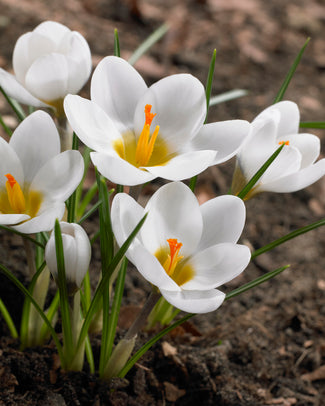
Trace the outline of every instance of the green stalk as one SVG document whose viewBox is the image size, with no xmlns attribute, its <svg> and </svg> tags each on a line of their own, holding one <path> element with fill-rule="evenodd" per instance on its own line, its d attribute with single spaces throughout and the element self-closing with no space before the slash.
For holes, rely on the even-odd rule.
<svg viewBox="0 0 325 406">
<path fill-rule="evenodd" d="M 116 29 L 114 29 L 114 56 L 120 57 L 120 46 L 119 41 L 118 30 Z"/>
<path fill-rule="evenodd" d="M 325 225 L 325 219 L 321 220 L 293 231 L 290 233 L 264 246 L 254 251 L 251 256 L 251 260 L 262 254 L 273 249 L 278 246 L 288 241 L 312 230 Z"/>
<path fill-rule="evenodd" d="M 12 134 L 12 133 L 11 129 L 6 125 L 1 115 L 0 116 L 0 123 L 2 126 L 4 130 L 7 134 L 10 138 Z"/>
<path fill-rule="evenodd" d="M 96 194 L 98 190 L 98 187 L 97 182 L 94 182 L 94 183 L 87 192 L 78 207 L 77 214 L 79 218 L 84 215 L 85 212 L 87 207 Z M 80 201 L 80 200 L 81 199 L 77 200 Z"/>
<path fill-rule="evenodd" d="M 325 122 L 300 122 L 300 128 L 306 128 L 321 129 L 325 129 Z"/>
<path fill-rule="evenodd" d="M 75 222 L 76 214 L 76 200 L 77 190 L 75 190 L 69 198 L 68 201 L 68 205 L 67 203 L 68 209 L 67 220 L 69 223 L 73 223 Z M 72 150 L 78 150 L 78 139 L 75 133 L 76 132 L 73 132 L 72 145 Z"/>
<path fill-rule="evenodd" d="M 0 312 L 2 315 L 8 327 L 12 337 L 14 338 L 18 338 L 18 333 L 15 326 L 13 321 L 4 303 L 0 297 Z"/>
<path fill-rule="evenodd" d="M 22 108 L 18 102 L 9 97 L 2 87 L 0 85 L 0 91 L 4 96 L 6 100 L 16 115 L 19 121 L 23 121 L 26 116 Z"/>
<path fill-rule="evenodd" d="M 82 216 L 78 222 L 79 226 L 80 225 L 88 218 L 94 213 L 96 212 L 96 211 L 102 203 L 102 201 L 100 200 L 95 204 L 94 204 L 92 208 L 86 213 Z"/>
<path fill-rule="evenodd" d="M 308 44 L 311 38 L 307 38 L 307 39 L 294 61 L 277 95 L 273 103 L 275 104 L 276 103 L 282 100 L 285 93 L 294 74 L 297 67 Z"/>
</svg>

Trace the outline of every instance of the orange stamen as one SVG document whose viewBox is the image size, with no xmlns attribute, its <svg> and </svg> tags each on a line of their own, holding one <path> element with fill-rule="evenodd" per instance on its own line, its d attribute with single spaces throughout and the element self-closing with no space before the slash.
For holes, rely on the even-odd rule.
<svg viewBox="0 0 325 406">
<path fill-rule="evenodd" d="M 154 117 L 156 116 L 156 112 L 155 114 L 151 113 L 151 111 L 152 105 L 146 104 L 145 109 L 145 124 L 148 124 L 150 126 Z"/>
<path fill-rule="evenodd" d="M 167 241 L 169 245 L 170 250 L 170 254 L 165 262 L 164 267 L 168 275 L 171 276 L 173 273 L 178 263 L 183 257 L 184 256 L 179 256 L 179 252 L 183 244 L 179 243 L 177 239 L 167 239 Z"/>
<path fill-rule="evenodd" d="M 288 146 L 289 145 L 289 141 L 282 141 L 278 142 L 279 145 L 283 145 L 283 144 Z"/>
<path fill-rule="evenodd" d="M 9 184 L 12 189 L 14 186 L 17 182 L 13 176 L 9 173 L 5 175 L 7 177 L 8 181 Z"/>
<path fill-rule="evenodd" d="M 14 213 L 18 213 L 20 214 L 25 212 L 26 208 L 26 204 L 24 195 L 19 184 L 13 176 L 9 173 L 4 176 L 6 176 L 8 180 L 6 183 L 6 189 L 9 203 Z"/>
</svg>

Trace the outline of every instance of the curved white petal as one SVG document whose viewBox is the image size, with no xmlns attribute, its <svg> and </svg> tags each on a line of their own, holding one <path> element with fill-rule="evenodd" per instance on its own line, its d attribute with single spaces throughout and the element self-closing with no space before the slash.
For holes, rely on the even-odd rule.
<svg viewBox="0 0 325 406">
<path fill-rule="evenodd" d="M 260 185 L 269 183 L 274 181 L 284 176 L 289 175 L 296 172 L 300 169 L 302 159 L 301 154 L 298 149 L 289 145 L 290 146 L 285 146 L 278 156 L 264 173 L 260 179 L 259 183 Z"/>
<path fill-rule="evenodd" d="M 55 124 L 49 115 L 42 111 L 36 111 L 27 117 L 17 128 L 10 139 L 9 144 L 16 152 L 23 167 L 25 178 L 25 182 L 31 183 L 35 175 L 44 164 L 54 156 L 60 153 L 60 139 Z"/>
<path fill-rule="evenodd" d="M 69 69 L 66 57 L 64 55 L 57 53 L 51 53 L 40 57 L 35 60 L 26 73 L 25 82 L 26 88 L 36 97 L 46 102 L 49 102 L 64 98 L 68 92 L 68 77 Z"/>
<path fill-rule="evenodd" d="M 0 214 L 0 223 L 1 225 L 5 225 L 7 226 L 16 224 L 20 223 L 29 219 L 30 217 L 29 215 L 21 214 Z"/>
<path fill-rule="evenodd" d="M 206 313 L 211 312 L 217 309 L 223 302 L 225 298 L 225 294 L 219 290 L 213 289 L 212 290 L 200 291 L 175 291 L 161 290 L 163 297 L 171 304 L 181 310 L 191 313 Z"/>
<path fill-rule="evenodd" d="M 244 142 L 247 138 L 251 126 L 249 122 L 242 120 L 231 120 L 227 121 L 211 123 L 204 125 L 199 132 L 194 138 L 191 143 L 194 150 L 213 150 L 218 152 L 215 159 L 213 165 L 225 162 L 236 154 Z"/>
<path fill-rule="evenodd" d="M 5 185 L 8 179 L 4 176 L 8 173 L 12 175 L 21 186 L 23 185 L 24 181 L 24 172 L 19 158 L 14 150 L 4 139 L 0 137 L 0 157 L 1 155 L 0 164 L 0 188 L 5 188 Z"/>
<path fill-rule="evenodd" d="M 298 133 L 299 127 L 300 115 L 299 110 L 297 104 L 291 101 L 282 101 L 268 107 L 259 114 L 254 121 L 258 119 L 263 118 L 269 114 L 275 112 L 275 111 L 279 113 L 279 120 L 277 128 L 277 136 L 283 136 Z"/>
<path fill-rule="evenodd" d="M 51 107 L 45 103 L 44 103 L 35 97 L 23 87 L 23 85 L 17 81 L 17 79 L 12 75 L 0 68 L 0 85 L 9 96 L 21 103 L 24 104 L 36 107 Z"/>
<path fill-rule="evenodd" d="M 185 290 L 206 290 L 210 288 L 214 288 L 220 286 L 238 276 L 247 266 L 250 260 L 251 256 L 249 248 L 247 246 L 229 243 L 224 243 L 213 246 L 211 246 L 205 250 L 198 253 L 191 258 L 190 263 L 195 271 L 195 276 L 188 282 L 181 286 Z"/>
<path fill-rule="evenodd" d="M 289 145 L 296 147 L 300 152 L 302 157 L 301 164 L 301 169 L 302 169 L 314 163 L 318 157 L 320 153 L 320 139 L 316 136 L 311 134 L 305 133 L 299 133 L 301 134 L 296 134 L 288 136 L 284 140 L 289 141 Z"/>
<path fill-rule="evenodd" d="M 205 151 L 193 151 L 182 153 L 173 158 L 164 165 L 160 165 L 148 167 L 145 167 L 148 171 L 156 176 L 173 181 L 177 181 L 187 179 L 198 174 L 202 172 L 210 166 L 213 165 L 213 162 L 216 156 L 216 152 L 211 150 Z"/>
<path fill-rule="evenodd" d="M 99 152 L 92 152 L 90 155 L 93 163 L 97 168 L 100 173 L 112 182 L 118 184 L 132 186 L 143 184 L 152 180 L 156 177 L 152 174 L 146 171 L 139 169 L 132 165 L 128 162 L 116 155 L 107 154 Z"/>
<path fill-rule="evenodd" d="M 63 39 L 65 38 L 66 34 L 71 32 L 70 29 L 65 26 L 64 25 L 54 21 L 45 21 L 40 24 L 33 30 L 33 34 L 37 33 L 42 35 L 52 40 L 55 44 L 60 44 Z"/>
<path fill-rule="evenodd" d="M 21 224 L 16 226 L 11 226 L 16 230 L 22 233 L 30 234 L 45 231 L 50 231 L 54 228 L 55 220 L 58 219 L 60 220 L 63 217 L 65 209 L 65 204 L 60 202 L 58 203 L 47 203 L 43 204 L 40 210 L 39 215 Z"/>
<path fill-rule="evenodd" d="M 101 61 L 96 68 L 93 74 L 91 82 L 91 99 L 100 106 L 110 117 L 121 132 L 133 129 L 133 121 L 134 113 L 138 100 L 146 91 L 147 87 L 143 79 L 139 74 L 129 63 L 122 59 L 114 56 L 108 56 Z"/>
<path fill-rule="evenodd" d="M 69 38 L 69 48 L 66 56 L 68 63 L 69 68 L 68 83 L 68 92 L 72 94 L 77 93 L 81 89 L 88 79 L 90 75 L 92 66 L 91 55 L 89 47 L 87 42 L 82 35 L 77 32 L 72 32 Z"/>
<path fill-rule="evenodd" d="M 79 151 L 69 150 L 61 153 L 55 156 L 46 163 L 42 167 L 35 176 L 31 185 L 31 190 L 36 190 L 42 192 L 46 198 L 55 201 L 65 201 L 73 192 L 81 181 L 84 171 L 84 161 Z"/>
<path fill-rule="evenodd" d="M 325 175 L 325 159 L 318 160 L 318 162 L 290 175 L 279 178 L 269 183 L 260 185 L 258 191 L 266 191 L 282 193 L 293 192 L 300 190 L 312 184 L 318 180 Z"/>
<path fill-rule="evenodd" d="M 203 230 L 201 240 L 199 246 L 199 250 L 204 249 L 216 244 L 228 242 L 231 243 L 236 243 L 240 237 L 245 223 L 246 210 L 245 205 L 242 200 L 234 196 L 227 195 L 217 197 L 206 202 L 199 207 L 203 218 Z"/>
<path fill-rule="evenodd" d="M 118 193 L 114 198 L 112 203 L 111 212 L 111 219 L 113 232 L 117 242 L 120 247 L 123 244 L 132 232 L 138 223 L 144 215 L 144 211 L 143 207 L 136 202 L 132 197 L 125 193 Z"/>
<path fill-rule="evenodd" d="M 262 117 L 252 123 L 251 130 L 249 137 L 240 150 L 238 156 L 238 163 L 246 179 L 251 179 L 252 177 L 275 151 L 276 145 L 276 136 L 277 124 L 279 116 L 275 110 L 274 114 L 268 114 L 265 119 Z"/>
<path fill-rule="evenodd" d="M 167 239 L 175 238 L 183 244 L 180 254 L 186 257 L 192 254 L 196 249 L 201 238 L 203 224 L 198 202 L 195 196 L 189 188 L 184 184 L 180 182 L 174 182 L 163 186 L 151 197 L 145 209 L 149 213 L 141 230 L 141 236 L 144 246 L 153 254 L 160 248 L 165 246 L 168 247 Z"/>
<path fill-rule="evenodd" d="M 64 107 L 65 113 L 71 126 L 83 143 L 92 149 L 99 152 L 104 152 L 112 150 L 112 141 L 121 138 L 121 136 L 113 122 L 103 110 L 97 105 L 91 101 L 76 95 L 67 95 L 64 100 Z"/>
<path fill-rule="evenodd" d="M 187 74 L 177 74 L 162 79 L 151 86 L 139 101 L 136 107 L 134 118 L 134 128 L 137 135 L 141 134 L 145 121 L 144 109 L 146 104 L 152 105 L 151 113 L 156 114 L 152 122 L 152 129 L 158 124 L 160 128 L 159 133 L 173 152 L 181 150 L 183 145 L 191 140 L 199 130 L 203 124 L 206 113 L 206 101 L 204 88 L 200 81 L 191 75 Z"/>
<path fill-rule="evenodd" d="M 145 279 L 160 289 L 167 289 L 171 291 L 180 291 L 180 287 L 169 277 L 155 256 L 150 253 L 142 244 L 132 245 L 128 251 L 126 255 L 135 266 Z"/>
</svg>

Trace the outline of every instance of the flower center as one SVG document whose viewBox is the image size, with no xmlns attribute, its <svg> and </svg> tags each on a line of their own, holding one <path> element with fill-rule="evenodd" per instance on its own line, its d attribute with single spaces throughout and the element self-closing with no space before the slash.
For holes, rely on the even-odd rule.
<svg viewBox="0 0 325 406">
<path fill-rule="evenodd" d="M 148 163 L 151 157 L 158 134 L 159 130 L 159 126 L 156 126 L 154 131 L 150 138 L 150 129 L 152 121 L 156 114 L 151 113 L 151 105 L 147 104 L 145 107 L 145 123 L 142 131 L 137 142 L 136 153 L 135 160 L 136 158 L 136 166 L 146 166 Z"/>
<path fill-rule="evenodd" d="M 168 275 L 180 286 L 184 284 L 190 280 L 194 277 L 194 270 L 188 261 L 184 260 L 184 256 L 179 255 L 181 248 L 184 245 L 176 239 L 172 238 L 168 239 L 167 238 L 168 248 L 166 246 L 159 249 L 155 254 L 155 255 L 165 270 Z"/>
<path fill-rule="evenodd" d="M 279 141 L 278 143 L 279 145 L 283 145 L 283 144 L 287 146 L 291 143 L 287 140 L 288 141 Z"/>
<path fill-rule="evenodd" d="M 35 217 L 39 210 L 41 203 L 43 199 L 41 193 L 37 191 L 29 191 L 28 193 L 24 193 L 20 185 L 12 175 L 9 173 L 5 175 L 7 179 L 5 186 L 5 190 L 0 191 L 0 213 L 5 214 L 26 214 L 32 217 Z"/>
</svg>

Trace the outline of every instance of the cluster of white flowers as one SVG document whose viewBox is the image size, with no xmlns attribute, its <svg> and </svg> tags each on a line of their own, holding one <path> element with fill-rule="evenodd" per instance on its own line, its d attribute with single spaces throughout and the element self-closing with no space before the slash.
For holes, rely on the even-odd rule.
<svg viewBox="0 0 325 406">
<path fill-rule="evenodd" d="M 250 261 L 250 250 L 244 245 L 237 244 L 245 224 L 245 204 L 239 197 L 229 195 L 217 197 L 199 206 L 197 199 L 188 186 L 180 181 L 193 177 L 211 166 L 237 156 L 232 192 L 236 195 L 280 145 L 285 144 L 283 149 L 250 192 L 247 198 L 264 191 L 291 192 L 304 188 L 325 175 L 325 158 L 315 162 L 320 152 L 320 141 L 315 135 L 299 133 L 299 111 L 296 103 L 284 101 L 267 108 L 252 123 L 242 120 L 234 120 L 204 124 L 207 113 L 205 91 L 199 80 L 188 74 L 171 75 L 148 87 L 137 71 L 127 61 L 115 56 L 108 56 L 99 63 L 91 78 L 91 100 L 76 95 L 91 74 L 91 58 L 88 45 L 82 36 L 55 22 L 45 22 L 18 39 L 13 56 L 14 76 L 0 69 L 0 84 L 7 94 L 22 103 L 38 107 L 54 107 L 57 117 L 65 114 L 72 128 L 83 143 L 91 149 L 91 160 L 101 174 L 113 183 L 134 187 L 159 177 L 171 181 L 157 191 L 144 208 L 126 193 L 119 193 L 113 198 L 111 214 L 113 230 L 117 242 L 121 247 L 144 214 L 148 213 L 145 223 L 125 254 L 144 277 L 157 288 L 168 302 L 186 312 L 202 313 L 215 310 L 223 302 L 225 295 L 216 288 L 240 274 Z M 81 181 L 85 169 L 80 152 L 71 150 L 60 153 L 60 139 L 53 120 L 46 112 L 37 111 L 26 118 L 15 131 L 8 143 L 0 138 L 1 161 L 0 168 L 0 224 L 10 226 L 23 233 L 33 233 L 52 230 L 56 218 L 63 219 L 66 200 L 73 192 Z M 68 281 L 79 287 L 89 264 L 90 250 L 88 239 L 80 226 L 61 223 Z M 51 237 L 46 250 L 46 259 L 52 272 L 56 275 L 55 238 Z"/>
</svg>

